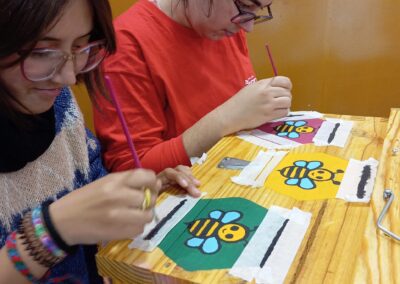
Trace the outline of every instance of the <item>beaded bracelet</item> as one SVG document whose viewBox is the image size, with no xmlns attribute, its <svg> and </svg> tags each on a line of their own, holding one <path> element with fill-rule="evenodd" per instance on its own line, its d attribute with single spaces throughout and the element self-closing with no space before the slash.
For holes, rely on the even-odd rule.
<svg viewBox="0 0 400 284">
<path fill-rule="evenodd" d="M 47 250 L 49 253 L 58 258 L 64 258 L 67 254 L 57 246 L 49 235 L 42 221 L 41 214 L 41 206 L 39 206 L 32 211 L 32 223 L 34 227 L 36 236 Z"/>
<path fill-rule="evenodd" d="M 23 240 L 23 245 L 26 245 L 26 249 L 29 253 L 29 255 L 33 257 L 34 260 L 38 262 L 42 265 L 49 268 L 53 266 L 63 259 L 55 256 L 48 251 L 42 243 L 39 238 L 36 237 L 34 225 L 32 223 L 32 217 L 31 212 L 27 212 L 24 216 L 18 232 L 22 236 L 20 236 Z"/>
<path fill-rule="evenodd" d="M 31 282 L 35 283 L 39 283 L 39 279 L 38 281 L 31 273 L 28 268 L 23 261 L 17 249 L 16 244 L 16 233 L 14 230 L 7 238 L 6 243 L 7 253 L 10 260 L 14 265 L 17 271 L 18 271 L 24 276 Z"/>
</svg>

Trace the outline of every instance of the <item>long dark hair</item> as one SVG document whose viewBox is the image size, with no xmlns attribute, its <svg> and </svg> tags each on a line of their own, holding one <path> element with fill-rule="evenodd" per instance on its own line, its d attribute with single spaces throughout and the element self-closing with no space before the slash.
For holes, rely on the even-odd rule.
<svg viewBox="0 0 400 284">
<path fill-rule="evenodd" d="M 11 55 L 15 54 L 23 48 L 28 51 L 26 55 L 32 50 L 44 32 L 61 17 L 63 11 L 71 0 L 0 0 L 0 59 L 3 59 Z M 116 43 L 114 31 L 112 24 L 112 18 L 111 9 L 108 0 L 87 0 L 92 8 L 94 25 L 90 40 L 92 41 L 102 39 L 106 39 L 106 49 L 109 54 L 115 53 L 116 47 Z M 78 80 L 85 82 L 86 86 L 93 101 L 95 101 L 94 94 L 98 93 L 106 95 L 102 78 L 101 68 L 99 67 L 92 71 L 78 76 Z M 20 105 L 4 86 L 0 83 L 0 112 L 10 118 L 15 117 L 16 107 L 16 103 Z M 6 66 L 0 66 L 2 68 L 18 64 L 24 59 L 24 54 Z"/>
</svg>

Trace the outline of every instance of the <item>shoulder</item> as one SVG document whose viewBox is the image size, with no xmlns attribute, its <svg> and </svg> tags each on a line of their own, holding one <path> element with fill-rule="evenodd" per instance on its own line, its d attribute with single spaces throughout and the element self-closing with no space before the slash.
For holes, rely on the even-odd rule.
<svg viewBox="0 0 400 284">
<path fill-rule="evenodd" d="M 159 13 L 163 13 L 153 4 L 147 0 L 142 0 L 133 5 L 126 11 L 119 16 L 114 20 L 114 27 L 117 32 L 122 31 L 135 31 L 139 32 L 144 28 L 147 30 L 153 26 L 155 20 L 159 18 Z"/>
<path fill-rule="evenodd" d="M 241 30 L 233 37 L 231 39 L 241 52 L 245 54 L 248 54 L 248 47 L 247 43 L 246 34 L 243 30 Z"/>
</svg>

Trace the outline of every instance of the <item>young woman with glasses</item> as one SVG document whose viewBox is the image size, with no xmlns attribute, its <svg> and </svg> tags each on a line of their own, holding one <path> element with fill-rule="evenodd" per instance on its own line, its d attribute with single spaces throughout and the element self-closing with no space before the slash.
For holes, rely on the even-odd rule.
<svg viewBox="0 0 400 284">
<path fill-rule="evenodd" d="M 97 242 L 133 237 L 143 231 L 144 225 L 152 220 L 153 214 L 149 207 L 153 207 L 156 195 L 163 185 L 178 183 L 193 195 L 198 195 L 196 188 L 197 183 L 186 166 L 166 170 L 157 176 L 150 170 L 136 170 L 107 175 L 100 158 L 100 149 L 94 136 L 85 128 L 82 116 L 68 87 L 83 79 L 89 89 L 103 94 L 101 73 L 98 66 L 105 57 L 115 51 L 115 42 L 108 0 L 0 0 L 0 128 L 2 132 L 0 142 L 0 283 L 96 283 L 101 281 L 97 274 L 94 258 Z"/>
<path fill-rule="evenodd" d="M 105 70 L 112 79 L 120 97 L 122 106 L 132 129 L 131 133 L 143 165 L 156 171 L 179 164 L 189 164 L 189 157 L 198 156 L 206 151 L 224 136 L 240 130 L 256 127 L 271 120 L 285 116 L 291 104 L 291 83 L 288 78 L 279 76 L 271 79 L 257 80 L 249 58 L 245 32 L 250 32 L 255 24 L 262 23 L 272 19 L 271 0 L 140 0 L 114 22 L 118 41 L 118 52 L 107 59 L 104 66 Z M 103 147 L 106 167 L 113 171 L 123 170 L 133 166 L 128 148 L 125 144 L 123 132 L 117 126 L 117 115 L 111 104 L 105 100 L 100 100 L 100 106 L 95 112 L 95 128 Z"/>
</svg>

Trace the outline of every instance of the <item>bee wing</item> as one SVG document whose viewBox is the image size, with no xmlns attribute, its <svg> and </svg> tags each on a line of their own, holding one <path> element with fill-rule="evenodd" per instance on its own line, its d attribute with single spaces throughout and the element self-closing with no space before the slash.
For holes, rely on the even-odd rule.
<svg viewBox="0 0 400 284">
<path fill-rule="evenodd" d="M 199 247 L 203 244 L 204 240 L 204 239 L 193 237 L 195 238 L 192 238 L 186 241 L 186 245 L 190 247 L 195 247 L 193 248 Z"/>
<path fill-rule="evenodd" d="M 294 126 L 298 127 L 306 125 L 308 123 L 305 121 L 298 121 L 294 123 Z"/>
<path fill-rule="evenodd" d="M 223 213 L 223 212 L 219 210 L 215 210 L 211 212 L 210 211 L 209 216 L 210 218 L 218 220 L 219 219 L 220 219 Z"/>
<path fill-rule="evenodd" d="M 304 189 L 313 189 L 317 186 L 316 185 L 313 180 L 312 180 L 309 178 L 304 178 L 300 180 L 300 187 Z"/>
<path fill-rule="evenodd" d="M 290 133 L 289 133 L 288 137 L 291 138 L 298 138 L 300 135 L 296 132 L 292 132 Z"/>
<path fill-rule="evenodd" d="M 293 164 L 300 167 L 305 167 L 307 164 L 307 162 L 303 160 L 298 160 L 300 161 L 297 161 Z"/>
<path fill-rule="evenodd" d="M 294 121 L 286 121 L 285 124 L 288 125 L 292 126 L 296 124 L 295 123 Z"/>
<path fill-rule="evenodd" d="M 223 223 L 229 223 L 236 220 L 240 219 L 242 215 L 240 212 L 236 211 L 228 211 L 224 216 L 221 221 Z"/>
<path fill-rule="evenodd" d="M 281 132 L 276 134 L 279 136 L 287 136 L 288 134 L 288 132 Z"/>
<path fill-rule="evenodd" d="M 306 167 L 311 170 L 321 167 L 323 164 L 322 162 L 318 161 L 312 161 L 308 163 Z"/>
<path fill-rule="evenodd" d="M 290 178 L 292 179 L 287 179 L 285 182 L 285 184 L 290 185 L 298 185 L 299 181 L 299 179 L 295 178 Z"/>
<path fill-rule="evenodd" d="M 214 253 L 219 250 L 220 246 L 219 242 L 218 241 L 215 237 L 213 237 L 206 239 L 206 240 L 201 248 L 204 253 L 210 254 Z"/>
</svg>

